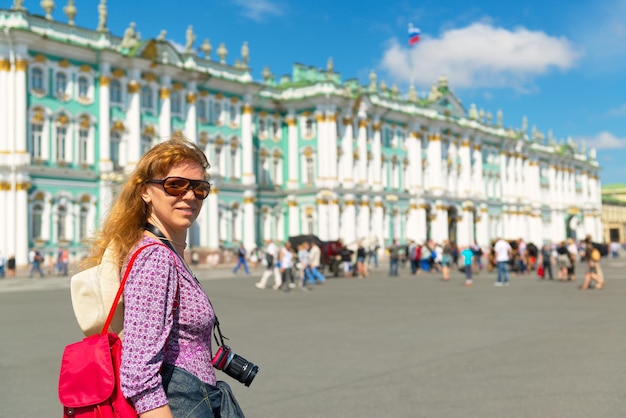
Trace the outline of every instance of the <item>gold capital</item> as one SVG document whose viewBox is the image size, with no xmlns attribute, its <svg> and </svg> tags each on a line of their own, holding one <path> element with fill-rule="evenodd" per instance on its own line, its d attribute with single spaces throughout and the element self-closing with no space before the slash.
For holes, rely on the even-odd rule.
<svg viewBox="0 0 626 418">
<path fill-rule="evenodd" d="M 170 98 L 170 89 L 169 89 L 166 87 L 162 87 L 160 90 L 160 98 L 162 99 L 166 99 Z"/>
<path fill-rule="evenodd" d="M 110 77 L 106 76 L 107 75 L 103 75 L 101 76 L 100 77 L 100 86 L 104 87 L 109 86 L 111 80 Z"/>
<path fill-rule="evenodd" d="M 243 107 L 243 114 L 252 114 L 253 112 L 253 107 L 249 104 L 246 103 Z"/>
<path fill-rule="evenodd" d="M 18 59 L 17 61 L 16 59 L 15 65 L 16 71 L 26 71 L 26 70 L 28 66 L 28 61 L 22 59 Z"/>
<path fill-rule="evenodd" d="M 289 127 L 296 126 L 297 123 L 295 118 L 291 117 L 288 117 L 286 120 L 286 122 Z"/>
<path fill-rule="evenodd" d="M 188 92 L 186 96 L 186 102 L 192 104 L 196 102 L 196 94 L 192 92 Z"/>
<path fill-rule="evenodd" d="M 133 94 L 137 93 L 140 91 L 140 87 L 141 87 L 139 83 L 135 81 L 131 81 L 128 85 L 127 87 L 128 93 Z"/>
<path fill-rule="evenodd" d="M 11 64 L 9 60 L 7 59 L 4 59 L 0 60 L 0 71 L 10 71 L 11 68 Z"/>
</svg>

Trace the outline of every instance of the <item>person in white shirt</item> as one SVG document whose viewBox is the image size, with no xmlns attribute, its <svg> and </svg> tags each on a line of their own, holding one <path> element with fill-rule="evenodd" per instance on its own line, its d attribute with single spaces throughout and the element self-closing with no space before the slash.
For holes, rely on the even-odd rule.
<svg viewBox="0 0 626 418">
<path fill-rule="evenodd" d="M 309 253 L 309 260 L 311 271 L 312 278 L 314 282 L 322 283 L 325 281 L 325 277 L 322 274 L 318 269 L 321 263 L 321 250 L 319 246 L 315 242 L 311 242 Z"/>
<path fill-rule="evenodd" d="M 512 250 L 510 244 L 506 241 L 499 237 L 494 246 L 495 257 L 497 266 L 497 280 L 493 285 L 498 286 L 508 285 L 509 281 L 508 272 L 508 266 Z"/>
<path fill-rule="evenodd" d="M 279 289 L 282 282 L 280 270 L 277 263 L 279 250 L 278 246 L 270 239 L 265 251 L 263 264 L 264 264 L 266 268 L 259 282 L 255 283 L 255 286 L 260 289 L 265 289 L 269 279 L 273 274 L 274 278 L 274 289 Z"/>
</svg>

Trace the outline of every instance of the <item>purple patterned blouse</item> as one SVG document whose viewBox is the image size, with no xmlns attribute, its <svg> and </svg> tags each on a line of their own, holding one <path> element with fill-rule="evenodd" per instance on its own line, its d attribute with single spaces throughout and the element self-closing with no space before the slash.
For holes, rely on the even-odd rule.
<svg viewBox="0 0 626 418">
<path fill-rule="evenodd" d="M 128 277 L 124 291 L 124 326 L 122 360 L 120 371 L 122 391 L 133 403 L 138 414 L 168 404 L 159 373 L 163 362 L 183 368 L 204 382 L 215 385 L 216 377 L 211 362 L 212 353 L 211 340 L 215 317 L 213 309 L 204 291 L 175 254 L 165 245 L 153 245 L 143 250 L 137 257 Z M 133 251 L 144 245 L 161 241 L 145 236 Z M 172 312 L 177 290 L 179 285 L 179 305 L 177 311 Z"/>
</svg>

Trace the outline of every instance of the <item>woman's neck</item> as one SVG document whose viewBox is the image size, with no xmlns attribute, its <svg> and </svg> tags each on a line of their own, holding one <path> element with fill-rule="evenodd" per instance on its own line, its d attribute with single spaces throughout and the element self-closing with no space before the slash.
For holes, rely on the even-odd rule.
<svg viewBox="0 0 626 418">
<path fill-rule="evenodd" d="M 146 233 L 158 239 L 163 240 L 169 242 L 177 253 L 181 255 L 184 254 L 184 251 L 187 245 L 186 240 L 186 232 L 183 234 L 174 234 L 169 231 L 156 223 L 151 220 L 146 228 Z"/>
</svg>

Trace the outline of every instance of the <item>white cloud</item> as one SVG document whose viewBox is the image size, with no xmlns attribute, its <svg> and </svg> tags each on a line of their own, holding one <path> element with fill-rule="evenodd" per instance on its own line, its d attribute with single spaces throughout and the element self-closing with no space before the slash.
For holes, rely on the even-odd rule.
<svg viewBox="0 0 626 418">
<path fill-rule="evenodd" d="M 268 16 L 281 16 L 283 13 L 283 9 L 279 5 L 271 0 L 234 0 L 234 3 L 242 9 L 242 14 L 248 18 L 257 21 L 261 21 Z"/>
<path fill-rule="evenodd" d="M 626 116 L 626 104 L 623 105 L 617 108 L 611 109 L 608 111 L 609 116 Z"/>
<path fill-rule="evenodd" d="M 447 77 L 452 86 L 460 88 L 494 88 L 509 87 L 521 90 L 527 89 L 533 78 L 545 74 L 553 69 L 568 70 L 574 66 L 580 54 L 565 37 L 552 37 L 540 31 L 533 31 L 523 28 L 512 30 L 496 27 L 486 23 L 478 22 L 463 28 L 446 30 L 439 38 L 430 38 L 426 36 L 412 49 L 401 45 L 397 39 L 392 39 L 379 65 L 399 82 L 407 82 L 413 79 L 417 85 L 430 85 L 442 75 Z"/>
<path fill-rule="evenodd" d="M 603 131 L 591 138 L 584 138 L 588 146 L 592 148 L 601 149 L 609 149 L 626 148 L 626 138 L 619 138 L 607 131 Z"/>
</svg>

